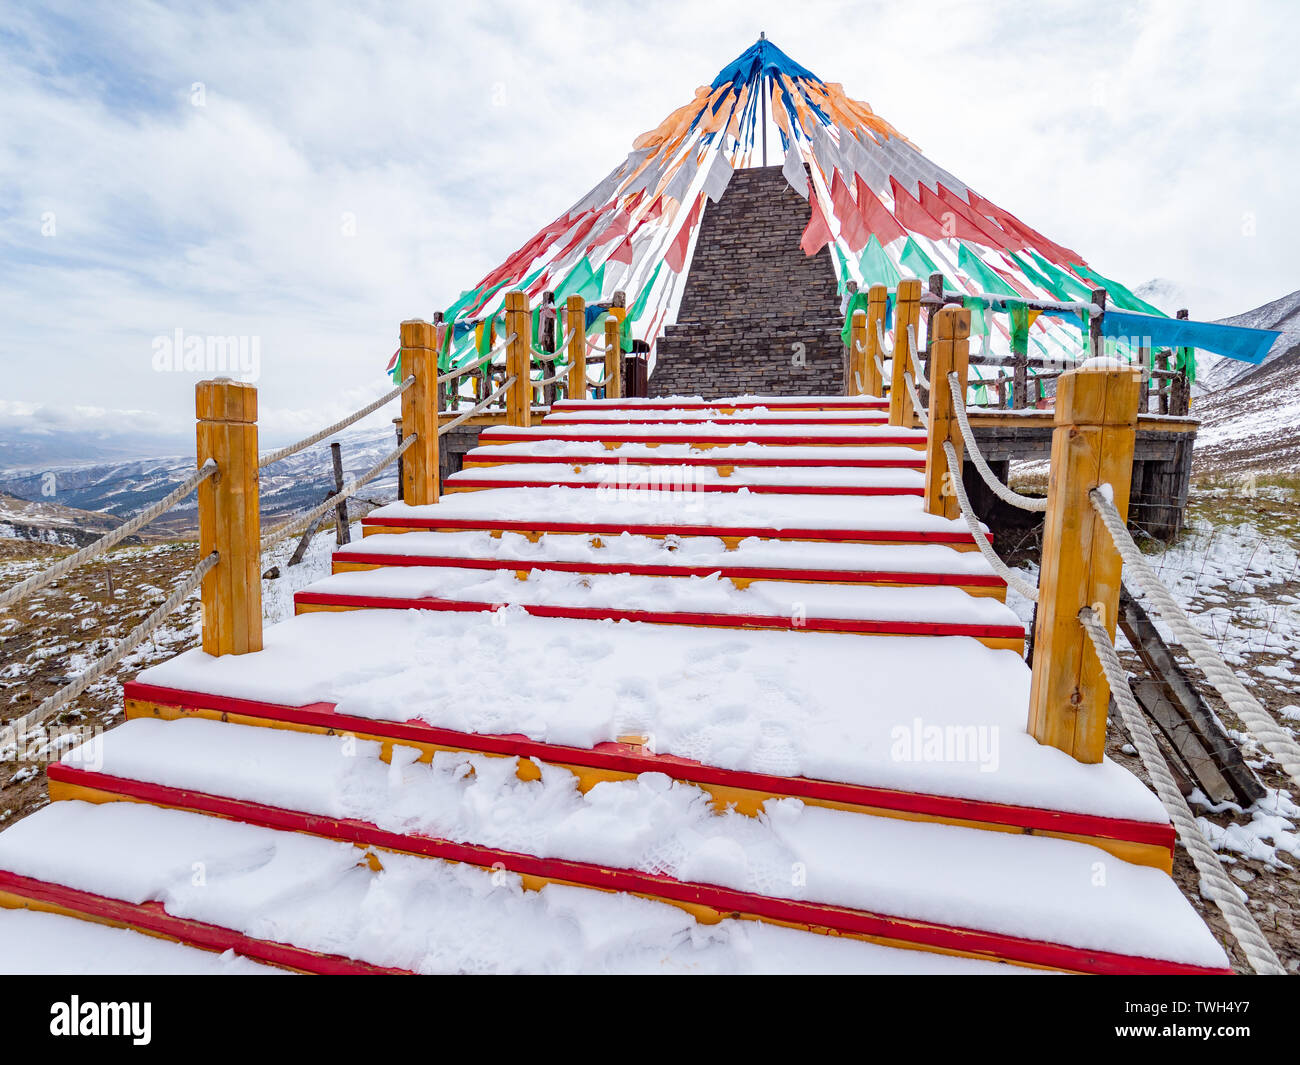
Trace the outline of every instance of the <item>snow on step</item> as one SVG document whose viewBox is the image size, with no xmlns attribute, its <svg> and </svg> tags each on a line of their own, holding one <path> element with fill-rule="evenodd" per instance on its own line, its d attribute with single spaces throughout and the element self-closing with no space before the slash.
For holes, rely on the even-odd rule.
<svg viewBox="0 0 1300 1065">
<path fill-rule="evenodd" d="M 335 562 L 375 558 L 417 561 L 421 559 L 488 560 L 508 569 L 513 565 L 546 567 L 547 563 L 599 567 L 666 567 L 705 574 L 717 572 L 780 577 L 780 571 L 793 571 L 805 576 L 839 580 L 871 574 L 908 576 L 939 581 L 973 580 L 1001 584 L 986 560 L 977 551 L 960 551 L 942 544 L 871 544 L 788 541 L 750 537 L 740 540 L 732 551 L 716 537 L 655 538 L 627 533 L 600 536 L 547 533 L 535 541 L 519 533 L 505 532 L 497 537 L 486 531 L 444 532 L 419 531 L 401 534 L 376 533 L 336 549 Z"/>
<path fill-rule="evenodd" d="M 574 439 L 602 438 L 635 440 L 678 439 L 728 442 L 754 440 L 761 442 L 833 445 L 840 441 L 862 444 L 876 439 L 885 442 L 926 439 L 923 430 L 880 424 L 858 425 L 800 425 L 736 424 L 714 421 L 671 422 L 648 424 L 623 424 L 594 421 L 581 421 L 569 423 L 544 423 L 528 426 L 493 425 L 485 427 L 480 434 L 480 441 L 517 440 L 537 438 Z"/>
<path fill-rule="evenodd" d="M 630 896 L 562 886 L 524 892 L 517 877 L 435 860 L 384 852 L 382 874 L 371 871 L 351 844 L 136 803 L 89 804 L 66 800 L 47 806 L 0 834 L 0 870 L 136 904 L 156 899 L 168 914 L 225 928 L 254 938 L 414 972 L 853 972 L 1000 971 L 992 967 L 748 922 L 727 921 L 705 928 L 676 907 Z M 194 863 L 203 863 L 203 885 L 195 886 Z"/>
<path fill-rule="evenodd" d="M 693 491 L 738 491 L 745 488 L 763 491 L 801 492 L 813 488 L 829 494 L 837 490 L 873 490 L 880 493 L 921 493 L 925 474 L 920 470 L 896 468 L 839 468 L 761 467 L 737 468 L 725 477 L 715 467 L 659 465 L 648 471 L 629 463 L 589 465 L 539 462 L 500 465 L 466 469 L 449 476 L 443 483 L 448 490 L 464 484 L 490 484 L 494 482 L 518 482 L 600 488 Z"/>
<path fill-rule="evenodd" d="M 970 544 L 972 536 L 964 521 L 926 513 L 919 496 L 792 496 L 777 494 L 613 491 L 601 492 L 563 487 L 520 487 L 450 494 L 435 504 L 414 506 L 399 502 L 371 510 L 364 523 L 378 525 L 452 527 L 454 523 L 475 523 L 489 528 L 505 521 L 525 529 L 604 529 L 640 531 L 638 527 L 705 528 L 755 534 L 759 529 L 795 537 L 831 530 L 842 540 L 868 533 L 893 533 L 900 539 L 912 537 Z"/>
<path fill-rule="evenodd" d="M 721 576 L 660 577 L 616 573 L 578 574 L 549 570 L 534 570 L 522 581 L 512 571 L 432 567 L 396 567 L 338 573 L 318 580 L 296 594 L 296 601 L 305 604 L 347 599 L 366 600 L 366 605 L 383 605 L 374 600 L 410 601 L 428 599 L 480 604 L 485 609 L 508 605 L 606 611 L 621 615 L 639 613 L 663 616 L 678 614 L 779 619 L 795 629 L 821 621 L 868 621 L 909 626 L 977 627 L 994 631 L 979 634 L 1022 639 L 1024 626 L 1012 609 L 994 598 L 973 596 L 956 587 L 906 587 L 755 580 L 743 590 Z"/>
<path fill-rule="evenodd" d="M 1087 766 L 1026 733 L 1029 672 L 1021 656 L 962 637 L 925 638 L 757 630 L 745 631 L 531 617 L 513 609 L 498 615 L 382 610 L 308 613 L 267 628 L 261 653 L 213 658 L 196 648 L 141 673 L 141 684 L 295 706 L 326 702 L 344 713 L 381 722 L 414 720 L 466 733 L 523 735 L 531 739 L 588 749 L 634 732 L 654 736 L 655 750 L 717 767 L 833 781 L 1168 825 L 1162 804 L 1136 778 L 1110 760 Z M 927 756 L 928 737 L 971 736 L 983 737 L 984 752 L 945 745 L 940 757 Z M 957 698 L 952 684 L 933 683 L 941 678 L 961 678 Z"/>
<path fill-rule="evenodd" d="M 918 449 L 925 441 L 923 436 L 917 439 L 917 447 L 886 445 L 864 447 L 842 446 L 834 449 L 753 443 L 741 443 L 702 448 L 686 443 L 651 444 L 624 441 L 608 448 L 598 441 L 538 439 L 512 443 L 506 442 L 482 445 L 469 450 L 464 460 L 467 467 L 487 461 L 542 459 L 553 461 L 581 460 L 587 462 L 671 462 L 701 465 L 820 467 L 847 467 L 869 463 L 874 466 L 900 465 L 924 469 L 924 452 Z"/>
<path fill-rule="evenodd" d="M 629 409 L 609 408 L 553 411 L 542 420 L 547 425 L 575 423 L 644 424 L 712 422 L 725 425 L 756 424 L 801 425 L 853 425 L 882 424 L 887 421 L 887 412 L 879 410 L 773 410 L 758 407 L 738 410 L 664 408 L 660 409 Z"/>
<path fill-rule="evenodd" d="M 229 952 L 218 954 L 125 929 L 117 928 L 46 912 L 23 909 L 0 909 L 0 975 L 44 976 L 53 975 L 288 975 L 284 970 L 256 962 Z"/>
<path fill-rule="evenodd" d="M 603 782 L 583 794 L 573 773 L 544 765 L 540 780 L 523 781 L 516 775 L 517 759 L 438 752 L 430 765 L 413 761 L 416 751 L 385 765 L 377 742 L 344 743 L 340 738 L 195 720 L 172 722 L 138 719 L 64 756 L 63 763 L 120 777 L 326 816 L 358 820 L 386 830 L 671 877 L 770 897 L 796 899 L 1085 949 L 1209 966 L 1227 965 L 1219 947 L 1167 874 L 1120 861 L 1084 843 L 882 818 L 809 806 L 791 799 L 768 802 L 762 819 L 715 811 L 703 791 L 650 772 L 634 780 Z M 1106 891 L 1097 891 L 1093 876 L 1098 861 L 1107 867 Z"/>
<path fill-rule="evenodd" d="M 888 400 L 876 397 L 860 396 L 820 396 L 778 397 L 755 395 L 738 396 L 706 400 L 699 396 L 678 396 L 654 398 L 627 397 L 616 399 L 558 399 L 551 410 L 581 410 L 590 412 L 613 409 L 653 410 L 666 409 L 699 409 L 722 410 L 742 408 L 793 409 L 888 409 Z"/>
</svg>

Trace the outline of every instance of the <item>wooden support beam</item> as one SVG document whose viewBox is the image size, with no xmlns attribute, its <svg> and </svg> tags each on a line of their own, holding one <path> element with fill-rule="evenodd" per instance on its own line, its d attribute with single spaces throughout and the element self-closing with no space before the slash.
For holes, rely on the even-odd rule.
<svg viewBox="0 0 1300 1065">
<path fill-rule="evenodd" d="M 912 427 L 915 423 L 915 411 L 902 375 L 911 369 L 911 361 L 908 356 L 909 330 L 919 345 L 921 282 L 917 279 L 904 279 L 899 281 L 897 288 L 897 301 L 895 309 L 895 329 L 894 352 L 891 379 L 889 418 L 889 425 Z"/>
<path fill-rule="evenodd" d="M 866 350 L 862 378 L 865 394 L 874 397 L 883 397 L 883 377 L 879 367 L 883 361 L 884 353 L 880 344 L 880 338 L 883 334 L 887 310 L 888 290 L 885 285 L 874 285 L 868 290 L 868 306 L 866 314 Z"/>
<path fill-rule="evenodd" d="M 336 545 L 341 546 L 350 543 L 350 526 L 347 501 L 346 497 L 340 499 L 336 505 Z M 341 444 L 337 440 L 330 444 L 332 466 L 334 478 L 334 494 L 340 493 L 344 486 L 344 476 L 341 455 Z"/>
<path fill-rule="evenodd" d="M 402 470 L 402 499 L 410 505 L 424 505 L 436 503 L 439 497 L 439 482 L 437 364 L 434 326 L 418 319 L 401 322 L 401 380 L 413 375 L 416 381 L 402 394 L 402 429 L 405 436 L 415 435 L 417 440 L 404 452 Z"/>
<path fill-rule="evenodd" d="M 196 384 L 196 423 L 197 461 L 200 467 L 213 458 L 219 473 L 203 481 L 197 489 L 200 553 L 203 558 L 216 551 L 219 562 L 202 578 L 201 593 L 203 650 L 210 655 L 241 654 L 262 650 L 262 622 L 258 462 L 257 391 L 254 385 L 223 378 Z"/>
<path fill-rule="evenodd" d="M 931 390 L 924 498 L 926 512 L 951 518 L 960 517 L 960 510 L 951 478 L 961 478 L 964 447 L 960 427 L 956 420 L 948 380 L 948 373 L 956 372 L 963 392 L 967 382 L 970 323 L 970 309 L 946 307 L 935 313 L 931 320 L 933 328 L 930 369 Z M 945 440 L 952 441 L 957 457 L 956 468 L 950 470 L 943 444 Z"/>
<path fill-rule="evenodd" d="M 1089 349 L 1087 353 L 1089 358 L 1101 357 L 1105 354 L 1102 330 L 1103 319 L 1107 301 L 1107 291 L 1103 288 L 1098 288 L 1091 291 L 1091 302 L 1100 309 L 1101 314 L 1091 315 L 1089 319 Z"/>
<path fill-rule="evenodd" d="M 557 329 L 557 315 L 553 291 L 545 291 L 542 295 L 542 304 L 539 318 L 541 335 L 539 341 L 542 350 L 550 355 L 556 353 Z M 541 403 L 549 409 L 556 402 L 558 382 L 553 382 L 541 388 Z M 543 378 L 554 376 L 555 371 L 555 360 L 541 363 Z"/>
<path fill-rule="evenodd" d="M 611 310 L 605 321 L 605 350 L 604 371 L 606 380 L 605 391 L 605 399 L 616 399 L 622 397 L 622 359 L 620 333 L 621 319 Z"/>
<path fill-rule="evenodd" d="M 944 276 L 937 272 L 929 275 L 927 296 L 940 302 L 937 306 L 929 306 L 923 301 L 923 309 L 926 321 L 925 344 L 921 357 L 923 373 L 927 380 L 933 380 L 931 373 L 931 352 L 934 340 L 935 316 L 943 305 L 944 293 Z M 921 403 L 927 407 L 929 402 L 927 391 L 918 381 L 917 390 Z"/>
<path fill-rule="evenodd" d="M 532 394 L 531 379 L 531 317 L 526 293 L 518 289 L 507 292 L 505 300 L 505 331 L 507 338 L 512 337 L 506 348 L 506 379 L 515 378 L 514 384 L 506 391 L 507 424 L 528 427 L 531 423 Z"/>
<path fill-rule="evenodd" d="M 1113 639 L 1115 633 L 1121 581 L 1121 558 L 1090 502 L 1089 492 L 1107 484 L 1119 514 L 1127 516 L 1133 462 L 1140 374 L 1134 366 L 1100 366 L 1071 371 L 1058 378 L 1047 509 L 1045 517 L 1028 728 L 1039 743 L 1054 746 L 1083 763 L 1100 763 L 1104 754 L 1107 710 L 1111 691 L 1078 616 L 1083 607 L 1091 607 Z"/>
<path fill-rule="evenodd" d="M 586 346 L 585 301 L 581 295 L 571 295 L 567 298 L 565 333 L 568 346 L 568 359 L 569 363 L 567 397 L 571 399 L 584 400 L 588 398 L 588 388 L 586 376 Z"/>
</svg>

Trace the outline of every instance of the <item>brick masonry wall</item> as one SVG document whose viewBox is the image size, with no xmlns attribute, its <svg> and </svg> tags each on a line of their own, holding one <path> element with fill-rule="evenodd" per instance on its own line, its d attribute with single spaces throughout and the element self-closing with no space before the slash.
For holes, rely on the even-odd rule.
<svg viewBox="0 0 1300 1065">
<path fill-rule="evenodd" d="M 707 204 L 675 325 L 667 327 L 657 344 L 656 364 L 648 386 L 650 396 L 701 395 L 707 398 L 749 393 L 775 395 L 844 394 L 844 350 L 839 334 L 842 322 L 830 248 L 808 258 L 798 245 L 809 218 L 809 203 L 791 190 L 778 167 L 736 170 L 720 202 Z M 796 362 L 797 345 L 803 345 L 803 366 Z"/>
</svg>

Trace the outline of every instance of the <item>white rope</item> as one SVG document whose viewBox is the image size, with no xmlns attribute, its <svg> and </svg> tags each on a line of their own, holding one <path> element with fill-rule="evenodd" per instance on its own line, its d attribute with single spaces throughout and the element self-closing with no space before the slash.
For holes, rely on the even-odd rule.
<svg viewBox="0 0 1300 1065">
<path fill-rule="evenodd" d="M 914 380 L 930 391 L 930 384 L 928 379 L 922 371 L 917 354 L 917 349 L 914 326 L 908 326 L 908 355 Z"/>
<path fill-rule="evenodd" d="M 168 495 L 124 523 L 80 550 L 56 562 L 49 567 L 0 593 L 0 609 L 5 609 L 31 593 L 47 586 L 77 567 L 103 554 L 127 537 L 172 507 L 203 481 L 215 474 L 218 468 L 216 461 L 210 458 L 201 467 Z"/>
<path fill-rule="evenodd" d="M 913 406 L 915 416 L 920 422 L 923 428 L 929 429 L 929 420 L 927 410 L 920 400 L 911 372 L 904 371 L 904 382 Z"/>
<path fill-rule="evenodd" d="M 1037 587 L 1031 585 L 1005 564 L 988 539 L 978 518 L 974 513 L 965 490 L 955 448 L 950 440 L 943 440 L 943 447 L 947 460 L 950 483 L 958 499 L 959 507 L 980 552 L 1002 579 L 1022 596 L 1034 602 L 1038 602 L 1039 594 Z"/>
<path fill-rule="evenodd" d="M 437 383 L 442 384 L 459 378 L 477 369 L 496 356 L 497 351 L 493 350 L 473 361 L 437 377 Z"/>
<path fill-rule="evenodd" d="M 950 372 L 948 378 L 955 414 L 965 442 L 966 452 L 990 489 L 1004 502 L 1028 511 L 1045 512 L 1047 508 L 1047 498 L 1025 496 L 1015 491 L 1001 481 L 990 468 L 980 450 L 968 420 L 965 399 L 957 372 Z"/>
<path fill-rule="evenodd" d="M 532 387 L 539 387 L 563 381 L 567 378 L 568 370 L 562 370 L 549 377 L 531 381 L 530 383 Z"/>
<path fill-rule="evenodd" d="M 608 380 L 608 375 L 603 375 L 598 380 L 594 381 L 588 380 L 587 384 L 589 388 L 597 388 L 604 387 Z"/>
<path fill-rule="evenodd" d="M 1127 575 L 1131 575 L 1137 587 L 1154 605 L 1198 667 L 1251 734 L 1275 757 L 1293 782 L 1300 785 L 1300 745 L 1265 709 L 1247 690 L 1209 641 L 1190 619 L 1138 547 L 1114 505 L 1101 490 L 1093 489 L 1090 493 L 1091 502 L 1110 534 L 1123 561 Z"/>
<path fill-rule="evenodd" d="M 860 395 L 865 395 L 866 391 L 861 378 L 860 373 L 856 370 L 854 370 L 854 375 L 859 396 Z"/>
<path fill-rule="evenodd" d="M 1174 824 L 1181 842 L 1193 861 L 1200 876 L 1201 893 L 1216 903 L 1228 926 L 1256 973 L 1263 975 L 1285 975 L 1285 971 L 1222 866 L 1221 862 L 1201 831 L 1191 810 L 1176 784 L 1131 691 L 1126 672 L 1108 635 L 1091 608 L 1085 606 L 1078 615 L 1101 664 L 1125 727 L 1138 751 L 1154 788 Z"/>
<path fill-rule="evenodd" d="M 282 539 L 309 525 L 317 518 L 336 506 L 340 502 L 354 494 L 399 457 L 414 443 L 419 435 L 412 433 L 403 442 L 358 479 L 349 482 L 338 492 L 328 498 L 319 506 L 277 527 L 260 539 L 260 548 L 263 552 Z"/>
<path fill-rule="evenodd" d="M 878 350 L 886 357 L 893 357 L 895 347 L 886 345 L 883 328 L 883 323 L 881 319 L 877 319 L 875 324 L 876 326 L 876 335 Z"/>
<path fill-rule="evenodd" d="M 141 643 L 201 582 L 203 578 L 217 563 L 218 557 L 215 551 L 199 563 L 189 576 L 176 586 L 168 598 L 136 626 L 104 656 L 76 678 L 47 698 L 34 710 L 0 729 L 0 748 L 17 741 L 33 728 L 45 721 L 115 666 Z"/>
<path fill-rule="evenodd" d="M 505 392 L 517 380 L 517 376 L 511 376 L 508 380 L 472 408 L 451 421 L 439 427 L 438 434 L 440 437 L 482 411 Z"/>
<path fill-rule="evenodd" d="M 401 384 L 365 407 L 318 432 L 304 439 L 259 458 L 258 468 L 261 469 L 303 450 L 335 434 L 358 421 L 404 393 L 414 382 L 414 375 L 407 377 Z"/>
</svg>

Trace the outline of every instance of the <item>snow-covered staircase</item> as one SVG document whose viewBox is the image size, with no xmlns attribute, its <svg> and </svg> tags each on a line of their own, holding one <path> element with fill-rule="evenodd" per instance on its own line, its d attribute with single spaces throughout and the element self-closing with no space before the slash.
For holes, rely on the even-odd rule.
<svg viewBox="0 0 1300 1065">
<path fill-rule="evenodd" d="M 53 804 L 0 834 L 0 905 L 33 907 L 306 971 L 970 971 L 1008 964 L 1086 972 L 1223 972 L 1228 960 L 1168 874 L 1175 835 L 1157 798 L 1117 764 L 1084 765 L 1027 735 L 1024 630 L 963 524 L 923 513 L 920 491 L 923 433 L 885 425 L 881 400 L 810 397 L 721 401 L 641 400 L 560 403 L 533 428 L 489 427 L 434 506 L 387 505 L 366 518 L 364 539 L 336 552 L 333 575 L 297 594 L 298 616 L 266 631 L 264 651 L 215 659 L 192 650 L 127 686 L 127 723 L 48 770 Z"/>
</svg>

